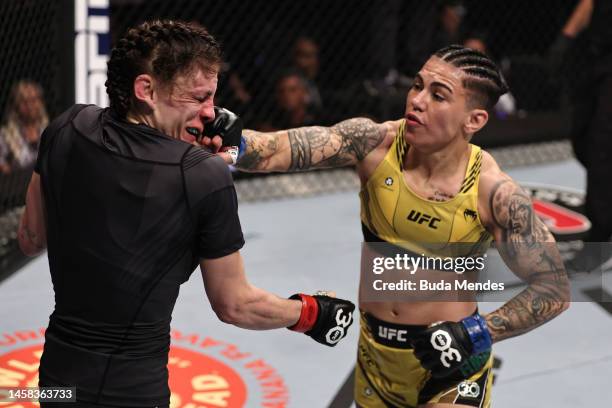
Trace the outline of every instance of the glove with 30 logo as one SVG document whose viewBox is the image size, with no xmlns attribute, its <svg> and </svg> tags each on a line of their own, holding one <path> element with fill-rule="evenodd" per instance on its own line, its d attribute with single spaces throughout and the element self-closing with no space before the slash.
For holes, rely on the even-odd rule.
<svg viewBox="0 0 612 408">
<path fill-rule="evenodd" d="M 476 372 L 486 363 L 490 354 L 492 343 L 485 319 L 479 313 L 466 318 L 459 322 L 443 322 L 434 325 L 423 331 L 413 342 L 414 354 L 424 368 L 431 371 L 432 378 L 445 378 L 459 373 L 462 377 L 467 378 Z"/>
<path fill-rule="evenodd" d="M 297 323 L 287 329 L 304 333 L 320 343 L 332 347 L 336 345 L 339 341 L 347 335 L 348 329 L 353 322 L 353 313 L 355 306 L 352 302 L 324 295 L 316 295 L 312 296 L 299 293 L 290 297 L 290 299 L 302 300 L 302 308 L 300 317 Z"/>
</svg>

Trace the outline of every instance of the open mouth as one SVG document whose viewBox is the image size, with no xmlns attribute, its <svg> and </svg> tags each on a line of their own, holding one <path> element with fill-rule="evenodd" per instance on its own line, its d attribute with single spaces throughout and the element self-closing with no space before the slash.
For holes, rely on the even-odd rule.
<svg viewBox="0 0 612 408">
<path fill-rule="evenodd" d="M 201 135 L 198 129 L 193 127 L 187 127 L 186 129 L 187 133 L 193 136 L 197 139 L 201 137 Z"/>
<path fill-rule="evenodd" d="M 422 125 L 423 125 L 422 121 L 415 115 L 409 113 L 406 117 L 409 121 L 414 122 L 417 124 Z"/>
</svg>

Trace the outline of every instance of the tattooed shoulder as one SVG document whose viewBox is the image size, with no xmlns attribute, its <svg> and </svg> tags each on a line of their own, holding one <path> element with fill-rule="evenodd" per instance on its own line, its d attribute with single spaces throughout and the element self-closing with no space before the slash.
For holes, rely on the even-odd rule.
<svg viewBox="0 0 612 408">
<path fill-rule="evenodd" d="M 502 237 L 504 241 L 525 242 L 547 242 L 554 241 L 551 234 L 535 212 L 530 195 L 515 182 L 509 178 L 505 178 L 498 181 L 492 189 L 490 197 L 490 206 L 489 210 L 495 223 L 503 230 Z"/>
</svg>

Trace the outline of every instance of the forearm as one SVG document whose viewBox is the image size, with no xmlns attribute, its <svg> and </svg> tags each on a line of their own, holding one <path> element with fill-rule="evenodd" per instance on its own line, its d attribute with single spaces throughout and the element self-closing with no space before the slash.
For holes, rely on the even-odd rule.
<svg viewBox="0 0 612 408">
<path fill-rule="evenodd" d="M 386 133 L 394 127 L 390 124 L 378 124 L 367 118 L 356 118 L 343 121 L 331 127 L 315 126 L 304 127 L 269 133 L 258 132 L 250 130 L 243 131 L 243 136 L 245 140 L 245 151 L 237 163 L 237 168 L 244 171 L 263 172 L 281 171 L 286 172 L 297 172 L 325 168 L 333 168 L 354 165 L 363 159 L 384 140 Z"/>
<path fill-rule="evenodd" d="M 24 211 L 20 220 L 18 231 L 18 241 L 21 251 L 26 255 L 32 257 L 41 253 L 46 247 L 46 237 L 29 227 L 28 222 L 28 214 L 27 207 Z"/>
<path fill-rule="evenodd" d="M 223 309 L 219 316 L 223 321 L 245 329 L 260 330 L 274 329 L 292 326 L 297 322 L 300 316 L 302 306 L 300 301 L 285 299 L 279 297 L 255 287 L 251 286 L 241 299 L 233 305 L 229 305 Z"/>
<path fill-rule="evenodd" d="M 569 287 L 569 282 L 564 272 L 556 273 L 532 283 L 525 289 L 498 309 L 486 315 L 487 323 L 493 342 L 499 341 L 525 333 L 537 327 L 554 318 L 569 307 L 570 296 Z"/>
<path fill-rule="evenodd" d="M 18 240 L 20 248 L 24 254 L 31 256 L 35 256 L 42 252 L 47 246 L 46 221 L 46 213 L 42 196 L 40 184 L 40 178 L 37 173 L 33 173 L 26 195 L 26 205 L 24 210 L 20 219 L 18 234 Z"/>
<path fill-rule="evenodd" d="M 562 30 L 563 34 L 568 37 L 573 38 L 577 36 L 581 31 L 589 25 L 593 7 L 593 0 L 581 0 L 574 10 L 572 14 L 564 26 Z"/>
<path fill-rule="evenodd" d="M 529 195 L 514 182 L 509 179 L 502 178 L 495 186 L 490 197 L 490 209 L 497 227 L 493 228 L 498 250 L 510 270 L 524 281 L 528 283 L 528 287 L 501 307 L 486 316 L 487 323 L 493 342 L 498 341 L 525 333 L 552 319 L 569 307 L 570 295 L 568 278 L 554 238 L 548 229 L 535 213 Z"/>
<path fill-rule="evenodd" d="M 245 141 L 245 150 L 243 154 L 236 163 L 236 167 L 240 170 L 248 172 L 263 172 L 284 171 L 288 169 L 290 162 L 286 159 L 291 156 L 288 151 L 288 144 L 286 143 L 287 135 L 287 131 L 282 131 L 267 133 L 244 129 L 242 134 Z"/>
</svg>

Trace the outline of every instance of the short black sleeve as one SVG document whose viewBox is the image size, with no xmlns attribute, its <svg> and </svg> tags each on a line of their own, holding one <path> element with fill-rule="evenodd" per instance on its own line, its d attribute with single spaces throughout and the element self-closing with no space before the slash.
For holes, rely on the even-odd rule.
<svg viewBox="0 0 612 408">
<path fill-rule="evenodd" d="M 50 147 L 54 136 L 58 131 L 71 122 L 75 115 L 89 105 L 77 104 L 68 109 L 50 123 L 41 135 L 36 164 L 34 169 L 36 173 L 40 174 L 43 166 L 43 161 L 48 153 Z"/>
<path fill-rule="evenodd" d="M 237 198 L 234 186 L 230 185 L 207 195 L 203 200 L 200 212 L 200 222 L 198 228 L 198 246 L 197 251 L 200 258 L 212 259 L 222 257 L 237 251 L 244 246 L 244 240 L 238 215 L 238 205 Z"/>
<path fill-rule="evenodd" d="M 52 136 L 52 129 L 49 125 L 43 132 L 41 136 L 40 141 L 36 163 L 34 168 L 35 172 L 39 174 L 41 173 L 43 157 L 47 154 Z"/>
</svg>

